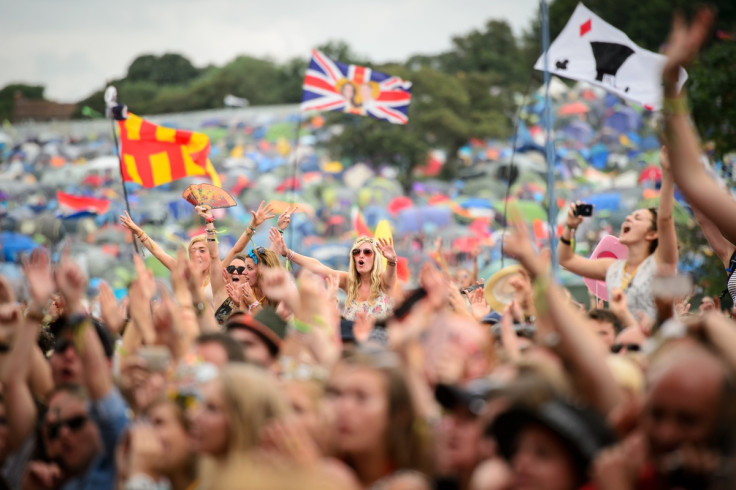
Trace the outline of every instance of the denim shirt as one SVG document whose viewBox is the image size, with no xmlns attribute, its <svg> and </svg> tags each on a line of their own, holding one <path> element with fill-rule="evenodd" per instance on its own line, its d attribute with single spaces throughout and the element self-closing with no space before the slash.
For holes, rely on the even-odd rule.
<svg viewBox="0 0 736 490">
<path fill-rule="evenodd" d="M 61 490 L 103 490 L 116 488 L 115 448 L 121 435 L 126 429 L 130 422 L 127 416 L 125 403 L 117 388 L 113 388 L 108 394 L 99 399 L 88 404 L 88 411 L 90 418 L 97 426 L 100 433 L 103 448 L 103 452 L 95 457 L 90 464 L 88 469 L 85 473 L 67 481 L 62 485 Z"/>
</svg>

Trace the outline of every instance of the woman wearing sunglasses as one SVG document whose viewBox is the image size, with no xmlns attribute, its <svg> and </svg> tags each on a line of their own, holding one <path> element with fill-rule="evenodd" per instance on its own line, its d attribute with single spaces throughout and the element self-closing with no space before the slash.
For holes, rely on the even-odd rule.
<svg viewBox="0 0 736 490">
<path fill-rule="evenodd" d="M 381 239 L 377 240 L 363 236 L 358 238 L 351 248 L 350 264 L 348 272 L 334 270 L 324 265 L 316 259 L 299 254 L 287 248 L 282 235 L 275 228 L 271 228 L 269 235 L 275 251 L 294 263 L 323 277 L 337 276 L 339 280 L 339 287 L 347 293 L 343 317 L 349 320 L 354 320 L 358 312 L 364 312 L 378 320 L 385 319 L 390 313 L 392 309 L 390 294 L 394 289 L 396 282 L 396 269 L 397 259 L 392 240 Z M 378 255 L 380 253 L 386 260 L 386 268 Z"/>
<path fill-rule="evenodd" d="M 206 221 L 207 244 L 211 263 L 210 274 L 214 304 L 219 306 L 215 312 L 215 316 L 221 325 L 234 310 L 246 307 L 253 315 L 264 305 L 272 304 L 262 292 L 258 284 L 259 279 L 258 266 L 273 267 L 281 267 L 278 257 L 273 251 L 260 247 L 253 248 L 245 255 L 241 253 L 252 238 L 258 226 L 268 219 L 273 217 L 271 206 L 261 202 L 257 211 L 251 211 L 253 217 L 248 227 L 222 261 L 220 259 L 213 216 L 211 210 L 205 206 L 196 206 L 196 211 Z M 277 226 L 281 233 L 289 226 L 291 214 L 296 210 L 295 206 L 287 209 L 278 217 Z"/>
</svg>

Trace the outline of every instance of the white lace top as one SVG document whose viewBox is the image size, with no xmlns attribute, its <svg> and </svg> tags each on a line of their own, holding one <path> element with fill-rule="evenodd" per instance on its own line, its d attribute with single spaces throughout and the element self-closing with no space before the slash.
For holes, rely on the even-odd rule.
<svg viewBox="0 0 736 490">
<path fill-rule="evenodd" d="M 354 320 L 356 315 L 360 310 L 372 316 L 376 320 L 383 320 L 387 318 L 392 311 L 392 305 L 390 297 L 381 291 L 379 295 L 375 300 L 371 301 L 358 302 L 354 299 L 351 304 L 345 306 L 343 317 L 349 320 Z"/>
<path fill-rule="evenodd" d="M 618 288 L 623 290 L 626 296 L 627 306 L 630 312 L 636 317 L 636 312 L 641 311 L 653 320 L 656 320 L 656 308 L 651 290 L 652 279 L 655 274 L 657 269 L 654 254 L 651 254 L 639 265 L 632 278 L 624 277 L 625 260 L 617 260 L 608 268 L 605 281 L 609 297 L 610 298 L 614 289 Z"/>
</svg>

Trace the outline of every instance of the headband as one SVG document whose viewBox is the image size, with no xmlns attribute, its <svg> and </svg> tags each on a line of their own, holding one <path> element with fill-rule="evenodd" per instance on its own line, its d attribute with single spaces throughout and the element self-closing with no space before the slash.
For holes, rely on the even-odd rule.
<svg viewBox="0 0 736 490">
<path fill-rule="evenodd" d="M 254 249 L 250 249 L 252 250 L 248 252 L 248 257 L 252 258 L 256 266 L 257 264 L 258 266 L 258 258 L 256 254 Z"/>
</svg>

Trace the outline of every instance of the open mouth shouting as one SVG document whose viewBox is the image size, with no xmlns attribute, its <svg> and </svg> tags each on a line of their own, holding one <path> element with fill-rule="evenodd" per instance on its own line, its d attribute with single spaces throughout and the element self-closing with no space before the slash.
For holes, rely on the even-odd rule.
<svg viewBox="0 0 736 490">
<path fill-rule="evenodd" d="M 626 234 L 627 233 L 631 230 L 631 225 L 627 223 L 624 223 L 622 227 L 622 235 Z"/>
</svg>

